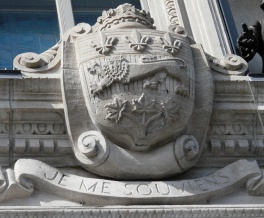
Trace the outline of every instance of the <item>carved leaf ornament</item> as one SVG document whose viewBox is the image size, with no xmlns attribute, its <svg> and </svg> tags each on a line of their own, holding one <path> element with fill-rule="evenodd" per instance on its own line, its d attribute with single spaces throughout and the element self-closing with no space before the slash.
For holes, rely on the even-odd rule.
<svg viewBox="0 0 264 218">
<path fill-rule="evenodd" d="M 132 103 L 134 107 L 133 111 L 135 111 L 137 113 L 141 114 L 146 113 L 150 113 L 157 112 L 157 110 L 155 108 L 155 100 L 150 100 L 149 97 L 148 99 L 144 93 L 143 93 L 139 99 L 140 100 L 132 100 Z"/>
<path fill-rule="evenodd" d="M 150 129 L 159 129 L 163 127 L 165 121 L 174 120 L 178 120 L 180 116 L 181 108 L 180 106 L 175 104 L 175 103 L 171 98 L 164 102 L 157 103 L 155 99 L 148 98 L 144 92 L 137 100 L 133 99 L 131 104 L 134 108 L 130 111 L 127 107 L 127 101 L 122 101 L 116 98 L 115 98 L 114 102 L 105 106 L 107 109 L 108 114 L 106 119 L 113 121 L 117 123 L 123 118 L 121 117 L 126 117 L 137 125 L 140 130 L 142 137 L 151 132 Z"/>
<path fill-rule="evenodd" d="M 163 112 L 164 114 L 164 116 L 166 120 L 170 119 L 175 120 L 179 119 L 180 111 L 180 106 L 176 105 L 170 97 L 166 102 L 162 103 L 164 102 L 161 103 Z"/>
<path fill-rule="evenodd" d="M 132 111 L 139 114 L 142 114 L 142 124 L 145 124 L 151 121 L 147 121 L 146 123 L 146 114 L 155 113 L 159 113 L 159 111 L 155 108 L 155 104 L 156 104 L 155 100 L 151 100 L 151 99 L 146 97 L 145 93 L 143 93 L 138 100 L 132 100 L 132 104 L 134 107 Z M 155 116 L 152 118 L 151 116 L 150 120 L 155 119 L 156 119 L 156 116 Z"/>
<path fill-rule="evenodd" d="M 126 105 L 127 101 L 126 100 L 122 102 L 123 101 L 121 101 L 116 98 L 115 98 L 113 103 L 109 104 L 105 106 L 107 108 L 108 116 L 106 118 L 110 120 L 114 120 L 115 122 L 119 122 L 121 120 L 122 116 L 122 112 L 126 109 Z"/>
<path fill-rule="evenodd" d="M 147 46 L 148 43 L 150 42 L 151 38 L 147 36 L 142 36 L 138 31 L 134 29 L 131 34 L 130 36 L 125 36 L 123 37 L 124 41 L 128 42 L 130 47 L 131 48 L 136 51 L 140 52 L 145 50 Z"/>
</svg>

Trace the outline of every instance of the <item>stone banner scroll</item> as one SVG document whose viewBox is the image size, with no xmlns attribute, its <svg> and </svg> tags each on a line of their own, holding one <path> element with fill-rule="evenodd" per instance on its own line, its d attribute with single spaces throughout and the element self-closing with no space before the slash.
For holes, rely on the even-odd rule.
<svg viewBox="0 0 264 218">
<path fill-rule="evenodd" d="M 4 174 L 7 181 L 13 181 L 11 185 L 6 185 L 6 189 L 0 194 L 0 201 L 18 197 L 27 197 L 32 193 L 34 188 L 60 196 L 66 199 L 76 201 L 84 204 L 99 205 L 107 205 L 160 204 L 190 204 L 208 201 L 212 198 L 227 194 L 247 184 L 247 187 L 250 194 L 263 194 L 262 175 L 261 171 L 255 161 L 251 162 L 246 160 L 239 160 L 219 170 L 208 176 L 187 180 L 151 181 L 119 181 L 82 177 L 70 174 L 64 173 L 57 169 L 37 160 L 25 159 L 21 159 L 16 162 L 13 173 L 8 169 Z"/>
</svg>

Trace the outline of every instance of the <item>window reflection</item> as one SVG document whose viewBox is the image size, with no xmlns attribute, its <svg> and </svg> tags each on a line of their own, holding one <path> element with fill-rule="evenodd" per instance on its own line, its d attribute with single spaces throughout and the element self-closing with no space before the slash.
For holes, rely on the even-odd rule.
<svg viewBox="0 0 264 218">
<path fill-rule="evenodd" d="M 12 69 L 12 63 L 15 56 L 24 52 L 30 52 L 41 53 L 54 45 L 59 39 L 59 29 L 55 1 L 53 0 L 28 0 L 24 1 L 16 0 L 0 1 L 0 69 Z"/>
</svg>

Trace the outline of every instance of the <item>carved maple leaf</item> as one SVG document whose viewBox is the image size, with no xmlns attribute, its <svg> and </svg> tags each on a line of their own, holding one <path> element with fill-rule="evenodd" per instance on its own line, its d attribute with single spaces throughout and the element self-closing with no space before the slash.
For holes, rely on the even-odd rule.
<svg viewBox="0 0 264 218">
<path fill-rule="evenodd" d="M 132 103 L 134 107 L 133 110 L 134 111 L 137 113 L 143 114 L 146 113 L 150 113 L 157 112 L 157 110 L 155 108 L 155 100 L 150 100 L 149 97 L 148 99 L 144 93 L 143 93 L 139 99 L 138 100 L 134 100 L 133 98 Z"/>
<path fill-rule="evenodd" d="M 176 104 L 170 97 L 166 102 L 161 103 L 162 109 L 164 115 L 166 120 L 169 119 L 175 120 L 179 119 L 181 107 L 177 105 Z"/>
<path fill-rule="evenodd" d="M 127 101 L 126 100 L 122 102 L 120 101 L 116 98 L 115 98 L 113 103 L 105 105 L 105 106 L 107 109 L 108 114 L 106 118 L 110 120 L 114 120 L 115 122 L 119 122 L 121 120 L 123 111 L 126 109 L 126 105 Z"/>
</svg>

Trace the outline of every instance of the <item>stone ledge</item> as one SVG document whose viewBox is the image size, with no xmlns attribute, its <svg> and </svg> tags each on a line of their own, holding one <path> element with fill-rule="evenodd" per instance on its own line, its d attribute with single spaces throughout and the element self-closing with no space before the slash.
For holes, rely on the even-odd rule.
<svg viewBox="0 0 264 218">
<path fill-rule="evenodd" d="M 228 206 L 224 205 L 210 206 L 195 205 L 193 206 L 183 205 L 181 206 L 131 206 L 109 207 L 69 207 L 66 209 L 62 207 L 2 207 L 0 209 L 0 213 L 1 217 L 14 217 L 18 218 L 31 217 L 38 218 L 43 217 L 61 217 L 68 218 L 72 217 L 101 218 L 105 217 L 108 218 L 156 218 L 160 217 L 165 218 L 182 217 L 186 218 L 199 217 L 219 217 L 217 218 L 226 217 L 251 217 L 260 218 L 264 216 L 264 212 L 263 205 L 248 205 L 245 207 L 244 205 Z"/>
</svg>

